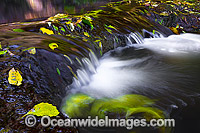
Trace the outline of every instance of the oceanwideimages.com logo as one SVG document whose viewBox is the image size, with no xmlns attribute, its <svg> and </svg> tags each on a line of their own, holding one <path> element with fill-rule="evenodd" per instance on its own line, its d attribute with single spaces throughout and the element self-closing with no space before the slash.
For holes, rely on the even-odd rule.
<svg viewBox="0 0 200 133">
<path fill-rule="evenodd" d="M 99 119 L 97 115 L 94 120 L 89 115 L 87 119 L 52 119 L 48 116 L 43 116 L 40 121 L 40 124 L 44 127 L 50 127 L 48 126 L 57 127 L 55 126 L 64 127 L 104 127 L 125 127 L 128 129 L 132 129 L 135 127 L 175 127 L 175 120 L 173 119 L 151 119 L 149 122 L 145 119 L 109 119 L 108 116 L 105 116 L 105 119 Z M 33 115 L 27 115 L 25 119 L 25 124 L 29 127 L 33 127 L 36 125 L 37 121 L 36 117 Z"/>
</svg>

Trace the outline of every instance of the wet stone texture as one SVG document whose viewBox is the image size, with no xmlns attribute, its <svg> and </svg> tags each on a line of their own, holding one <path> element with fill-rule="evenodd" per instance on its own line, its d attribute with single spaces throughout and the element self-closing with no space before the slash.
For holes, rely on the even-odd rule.
<svg viewBox="0 0 200 133">
<path fill-rule="evenodd" d="M 27 52 L 23 52 L 22 55 L 14 55 L 12 58 L 8 57 L 4 57 L 4 61 L 1 61 L 1 73 L 0 96 L 1 101 L 0 104 L 0 127 L 2 127 L 9 130 L 10 129 L 18 131 L 26 131 L 28 127 L 24 125 L 24 119 L 20 119 L 21 115 L 22 116 L 35 105 L 42 102 L 46 102 L 51 103 L 59 107 L 61 101 L 65 94 L 65 87 L 72 82 L 72 75 L 66 65 L 70 63 L 65 59 L 63 59 L 63 56 L 59 55 L 46 51 L 42 49 L 37 49 L 37 53 L 35 55 L 31 55 Z M 9 84 L 7 79 L 9 70 L 13 67 L 17 70 L 20 70 L 23 80 L 22 85 L 18 86 L 14 86 Z M 44 130 L 48 131 L 49 130 L 44 128 L 35 126 L 31 131 L 40 131 Z M 72 131 L 75 129 L 63 128 L 62 131 Z M 57 72 L 55 68 L 59 68 L 60 72 L 60 76 Z M 51 129 L 51 131 L 56 131 L 60 129 L 58 128 L 56 129 Z M 64 116 L 60 115 L 61 119 Z"/>
<path fill-rule="evenodd" d="M 192 10 L 193 6 L 185 8 L 183 4 L 175 3 L 168 3 L 156 2 L 150 3 L 130 1 L 109 4 L 97 14 L 92 14 L 88 13 L 87 15 L 91 17 L 94 28 L 91 32 L 91 25 L 83 24 L 84 27 L 81 29 L 76 26 L 73 32 L 69 29 L 69 25 L 66 25 L 63 19 L 58 19 L 58 22 L 53 22 L 51 23 L 58 27 L 64 27 L 66 31 L 64 32 L 59 29 L 59 31 L 55 31 L 52 26 L 48 26 L 47 21 L 26 23 L 24 24 L 20 23 L 0 25 L 0 41 L 3 49 L 8 48 L 10 52 L 14 54 L 7 53 L 3 55 L 0 55 L 0 123 L 0 131 L 21 132 L 76 132 L 77 130 L 73 128 L 55 128 L 51 127 L 45 128 L 38 124 L 33 128 L 28 128 L 24 123 L 24 119 L 19 119 L 37 104 L 43 102 L 47 102 L 59 107 L 62 99 L 66 93 L 66 86 L 71 84 L 74 76 L 69 68 L 70 67 L 75 74 L 80 65 L 75 58 L 77 57 L 81 60 L 82 57 L 88 57 L 88 53 L 92 49 L 97 56 L 100 56 L 99 50 L 101 49 L 95 46 L 100 44 L 93 42 L 100 38 L 103 46 L 103 53 L 104 53 L 118 46 L 124 46 L 126 41 L 124 36 L 136 31 L 142 34 L 142 29 L 148 30 L 149 32 L 158 31 L 162 33 L 166 36 L 170 35 L 174 33 L 177 34 L 185 32 L 190 32 L 199 33 L 199 5 L 196 9 Z M 18 86 L 10 85 L 8 82 L 8 73 L 13 67 L 17 70 L 19 70 L 23 78 L 22 85 Z M 54 31 L 54 35 L 50 36 L 46 35 L 42 35 L 40 30 L 41 26 Z M 30 47 L 36 47 L 36 54 L 33 55 L 23 50 Z M 60 46 L 55 51 L 51 50 L 48 45 L 53 42 L 57 43 Z M 117 29 L 110 32 L 110 30 L 105 28 L 105 24 L 114 26 Z M 11 31 L 14 29 L 18 29 L 19 27 L 27 32 L 20 33 Z M 70 62 L 64 55 L 64 54 L 68 55 L 74 63 L 72 65 Z M 83 33 L 86 32 L 91 35 L 87 38 Z M 59 118 L 66 118 L 63 114 L 59 114 Z M 171 12 L 171 10 L 176 10 L 180 15 Z M 73 23 L 81 18 L 76 16 Z"/>
</svg>

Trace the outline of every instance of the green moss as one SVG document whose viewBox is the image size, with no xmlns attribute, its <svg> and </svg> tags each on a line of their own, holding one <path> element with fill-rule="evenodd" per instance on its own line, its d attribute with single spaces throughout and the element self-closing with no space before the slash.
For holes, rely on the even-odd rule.
<svg viewBox="0 0 200 133">
<path fill-rule="evenodd" d="M 91 116 L 93 117 L 98 116 L 99 118 L 103 118 L 110 113 L 118 114 L 122 114 L 126 116 L 126 118 L 127 118 L 133 115 L 141 113 L 143 114 L 142 117 L 149 118 L 164 118 L 164 113 L 159 109 L 151 106 L 154 104 L 155 100 L 153 100 L 141 95 L 131 94 L 115 98 L 109 98 L 95 99 L 87 95 L 83 94 L 74 94 L 67 98 L 66 101 L 65 105 L 63 106 L 63 110 L 69 117 L 74 118 L 81 118 L 79 117 L 88 118 L 86 117 Z"/>
</svg>

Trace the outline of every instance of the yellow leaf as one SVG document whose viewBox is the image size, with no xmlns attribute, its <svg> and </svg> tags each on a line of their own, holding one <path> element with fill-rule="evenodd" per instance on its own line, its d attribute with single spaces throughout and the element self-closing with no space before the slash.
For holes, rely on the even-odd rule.
<svg viewBox="0 0 200 133">
<path fill-rule="evenodd" d="M 58 45 L 55 43 L 51 43 L 50 42 L 49 47 L 53 50 L 56 48 L 58 48 Z"/>
<path fill-rule="evenodd" d="M 81 18 L 78 20 L 77 21 L 75 24 L 78 24 L 82 22 L 82 18 Z"/>
<path fill-rule="evenodd" d="M 68 17 L 68 14 L 61 14 L 59 13 L 54 16 L 56 18 L 64 18 Z"/>
<path fill-rule="evenodd" d="M 91 22 L 92 21 L 91 17 L 87 16 L 84 17 L 84 18 L 89 21 Z"/>
<path fill-rule="evenodd" d="M 88 37 L 90 37 L 90 35 L 86 32 L 84 32 L 84 35 Z"/>
<path fill-rule="evenodd" d="M 48 116 L 53 117 L 51 116 L 56 116 L 60 113 L 59 112 L 56 107 L 57 106 L 52 106 L 54 105 L 47 103 L 42 103 L 44 102 L 40 103 L 36 105 L 26 114 L 22 117 L 22 118 L 26 116 L 26 115 L 30 115 L 30 114 L 38 116 Z"/>
<path fill-rule="evenodd" d="M 48 18 L 48 21 L 54 21 L 54 19 L 55 18 L 52 17 Z"/>
<path fill-rule="evenodd" d="M 14 69 L 13 67 L 9 72 L 9 75 L 8 80 L 10 84 L 19 86 L 20 85 L 22 84 L 22 80 L 23 80 L 21 75 L 20 75 L 19 71 Z"/>
<path fill-rule="evenodd" d="M 107 25 L 105 26 L 112 29 L 116 29 L 115 30 L 117 29 L 113 26 L 111 25 L 107 26 Z"/>
<path fill-rule="evenodd" d="M 43 27 L 41 27 L 40 30 L 41 30 L 43 34 L 47 34 L 50 35 L 55 33 L 51 30 L 47 29 Z"/>
<path fill-rule="evenodd" d="M 112 30 L 105 27 L 106 30 L 111 34 L 112 34 Z"/>
<path fill-rule="evenodd" d="M 71 21 L 69 21 L 64 23 L 68 24 L 67 25 L 71 23 Z"/>
<path fill-rule="evenodd" d="M 3 55 L 7 53 L 9 51 L 5 50 L 4 51 L 0 51 L 0 55 Z"/>
<path fill-rule="evenodd" d="M 36 53 L 36 49 L 34 48 L 32 48 L 27 51 L 31 54 L 35 54 Z"/>
<path fill-rule="evenodd" d="M 177 28 L 173 27 L 169 27 L 170 30 L 176 34 L 179 34 L 179 30 L 178 32 Z"/>
<path fill-rule="evenodd" d="M 170 15 L 166 12 L 163 12 L 159 14 L 163 16 L 167 16 Z"/>
<path fill-rule="evenodd" d="M 32 47 L 28 48 L 21 51 L 27 51 L 31 54 L 35 54 L 36 52 L 36 51 L 35 47 Z"/>
<path fill-rule="evenodd" d="M 93 42 L 99 42 L 101 40 L 96 40 Z"/>
</svg>

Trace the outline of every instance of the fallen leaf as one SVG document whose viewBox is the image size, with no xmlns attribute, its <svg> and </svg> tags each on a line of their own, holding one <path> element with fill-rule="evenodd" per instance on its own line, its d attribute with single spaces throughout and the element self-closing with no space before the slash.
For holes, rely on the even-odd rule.
<svg viewBox="0 0 200 133">
<path fill-rule="evenodd" d="M 70 21 L 66 22 L 64 22 L 68 25 L 72 22 Z"/>
<path fill-rule="evenodd" d="M 85 32 L 83 32 L 85 36 L 90 37 L 89 33 Z"/>
<path fill-rule="evenodd" d="M 91 17 L 87 16 L 84 17 L 84 18 L 89 21 L 91 22 L 92 21 Z"/>
<path fill-rule="evenodd" d="M 81 29 L 82 28 L 80 24 L 77 24 L 77 26 Z"/>
<path fill-rule="evenodd" d="M 176 34 L 179 34 L 179 30 L 178 32 L 177 28 L 173 27 L 169 27 L 170 30 Z"/>
<path fill-rule="evenodd" d="M 8 80 L 10 84 L 19 86 L 20 85 L 22 84 L 22 80 L 23 80 L 21 75 L 20 75 L 19 71 L 14 69 L 13 67 L 9 72 L 9 75 Z"/>
<path fill-rule="evenodd" d="M 105 27 L 106 30 L 111 34 L 112 34 L 112 30 Z"/>
<path fill-rule="evenodd" d="M 96 40 L 93 42 L 98 42 L 102 40 Z"/>
<path fill-rule="evenodd" d="M 34 48 L 32 48 L 27 51 L 31 54 L 35 54 L 36 53 L 36 49 Z"/>
<path fill-rule="evenodd" d="M 55 33 L 51 30 L 47 29 L 43 27 L 41 27 L 40 30 L 41 30 L 43 34 L 47 34 L 50 35 Z"/>
<path fill-rule="evenodd" d="M 60 71 L 57 67 L 56 69 L 58 74 L 60 75 Z"/>
<path fill-rule="evenodd" d="M 30 114 L 38 116 L 50 116 L 48 117 L 56 116 L 60 113 L 59 112 L 56 107 L 57 106 L 52 106 L 54 105 L 47 103 L 42 103 L 44 102 L 40 103 L 36 105 L 26 114 L 22 117 L 22 118 L 26 116 L 26 115 L 30 115 Z"/>
<path fill-rule="evenodd" d="M 54 18 L 67 18 L 68 16 L 68 14 L 61 14 L 59 13 L 55 15 Z"/>
<path fill-rule="evenodd" d="M 55 43 L 51 43 L 50 42 L 49 47 L 53 50 L 56 48 L 58 48 L 58 45 Z"/>
<path fill-rule="evenodd" d="M 170 15 L 166 12 L 162 12 L 161 14 L 160 12 L 160 15 L 164 16 L 168 16 Z"/>
<path fill-rule="evenodd" d="M 53 27 L 57 32 L 58 30 L 58 26 L 57 28 L 54 24 Z"/>
<path fill-rule="evenodd" d="M 65 32 L 65 30 L 62 26 L 60 30 L 64 32 Z"/>
<path fill-rule="evenodd" d="M 80 18 L 80 20 L 79 18 L 75 24 L 78 24 L 82 22 L 82 18 Z"/>
<path fill-rule="evenodd" d="M 109 26 L 105 25 L 105 26 L 109 28 L 117 30 L 116 29 L 114 26 L 110 25 Z"/>
<path fill-rule="evenodd" d="M 3 55 L 7 53 L 7 50 L 3 50 L 5 51 L 0 51 L 0 55 Z"/>
<path fill-rule="evenodd" d="M 35 47 L 32 47 L 28 48 L 21 51 L 27 51 L 31 54 L 35 54 L 36 52 L 36 51 Z"/>
<path fill-rule="evenodd" d="M 24 30 L 22 29 L 13 29 L 14 32 L 24 32 Z"/>
<path fill-rule="evenodd" d="M 82 18 L 82 22 L 85 24 L 89 25 L 91 28 L 92 31 L 93 29 L 94 28 L 92 24 L 89 20 L 83 19 Z"/>
</svg>

